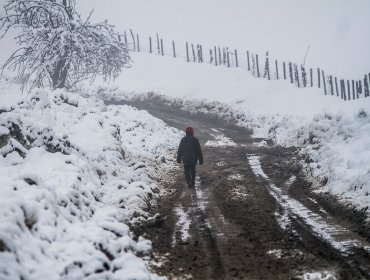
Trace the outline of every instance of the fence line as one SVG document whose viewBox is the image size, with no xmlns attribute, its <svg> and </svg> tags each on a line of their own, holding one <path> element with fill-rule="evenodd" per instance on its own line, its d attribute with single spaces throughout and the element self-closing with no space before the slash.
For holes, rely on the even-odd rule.
<svg viewBox="0 0 370 280">
<path fill-rule="evenodd" d="M 249 51 L 240 52 L 236 49 L 230 49 L 227 47 L 214 46 L 205 50 L 201 44 L 194 44 L 190 42 L 180 45 L 173 40 L 166 42 L 158 34 L 153 38 L 150 36 L 145 39 L 141 38 L 137 32 L 136 35 L 130 28 L 129 33 L 125 31 L 123 35 L 124 40 L 130 51 L 147 53 L 178 58 L 182 58 L 188 62 L 199 63 L 207 63 L 216 66 L 225 66 L 229 68 L 245 68 L 252 76 L 269 80 L 286 80 L 300 88 L 313 87 L 322 88 L 325 95 L 336 96 L 344 100 L 352 100 L 370 96 L 370 73 L 364 75 L 361 79 L 355 80 L 341 79 L 332 75 L 327 75 L 323 69 L 317 68 L 312 68 L 306 69 L 305 65 L 289 62 L 280 62 L 276 59 L 271 62 L 268 51 L 266 53 L 263 65 L 264 67 L 262 72 L 260 72 L 261 60 L 257 53 L 253 53 Z M 315 70 L 317 74 L 315 79 Z"/>
</svg>

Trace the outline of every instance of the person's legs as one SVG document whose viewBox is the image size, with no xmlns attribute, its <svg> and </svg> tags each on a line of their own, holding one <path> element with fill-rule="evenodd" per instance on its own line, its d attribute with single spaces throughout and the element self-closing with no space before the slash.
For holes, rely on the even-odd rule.
<svg viewBox="0 0 370 280">
<path fill-rule="evenodd" d="M 193 188 L 195 185 L 196 169 L 196 168 L 195 164 L 194 166 L 193 164 L 191 167 L 191 179 L 192 179 L 191 181 Z"/>
<path fill-rule="evenodd" d="M 186 165 L 184 165 L 184 173 L 186 181 L 189 187 L 191 187 L 192 182 L 192 178 L 191 169 L 192 166 Z"/>
</svg>

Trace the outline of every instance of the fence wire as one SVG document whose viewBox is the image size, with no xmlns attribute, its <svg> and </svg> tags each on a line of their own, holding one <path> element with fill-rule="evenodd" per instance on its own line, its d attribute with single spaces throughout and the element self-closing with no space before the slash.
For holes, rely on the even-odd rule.
<svg viewBox="0 0 370 280">
<path fill-rule="evenodd" d="M 303 65 L 291 62 L 280 61 L 276 59 L 272 59 L 267 52 L 262 56 L 257 53 L 246 51 L 240 51 L 223 46 L 204 47 L 203 45 L 189 42 L 179 44 L 172 40 L 165 40 L 158 35 L 146 37 L 142 37 L 130 30 L 124 32 L 123 39 L 130 51 L 170 57 L 182 59 L 190 63 L 204 63 L 211 64 L 217 67 L 240 68 L 244 69 L 253 77 L 271 80 L 286 80 L 299 88 L 314 87 L 322 89 L 325 95 L 330 95 L 338 97 L 344 100 L 352 100 L 362 98 L 370 97 L 370 73 L 364 75 L 362 79 L 356 80 L 340 79 L 331 75 L 327 75 L 323 69 L 317 68 L 307 68 Z"/>
</svg>

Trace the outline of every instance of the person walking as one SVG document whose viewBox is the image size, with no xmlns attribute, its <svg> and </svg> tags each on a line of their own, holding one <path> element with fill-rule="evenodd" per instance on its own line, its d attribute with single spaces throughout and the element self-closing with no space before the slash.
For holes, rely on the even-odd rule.
<svg viewBox="0 0 370 280">
<path fill-rule="evenodd" d="M 178 149 L 177 156 L 177 162 L 179 163 L 183 162 L 184 166 L 184 172 L 185 178 L 189 188 L 193 188 L 195 185 L 196 167 L 197 161 L 201 166 L 203 163 L 203 156 L 199 141 L 194 135 L 194 131 L 192 127 L 187 127 L 185 131 L 187 135 L 181 139 Z"/>
</svg>

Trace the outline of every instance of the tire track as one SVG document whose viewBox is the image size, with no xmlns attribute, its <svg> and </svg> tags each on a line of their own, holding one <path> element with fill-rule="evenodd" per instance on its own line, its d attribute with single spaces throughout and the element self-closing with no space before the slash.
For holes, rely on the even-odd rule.
<svg viewBox="0 0 370 280">
<path fill-rule="evenodd" d="M 278 188 L 275 184 L 272 183 L 261 167 L 260 156 L 252 154 L 247 156 L 250 166 L 257 177 L 262 177 L 265 181 L 270 194 L 274 197 L 280 207 L 283 209 L 284 213 L 287 213 L 295 219 L 297 219 L 309 227 L 312 233 L 323 241 L 327 243 L 336 250 L 340 252 L 342 256 L 347 257 L 352 256 L 360 250 L 370 258 L 370 247 L 369 243 L 362 239 L 353 237 L 353 233 L 348 229 L 324 219 L 322 216 L 310 210 L 297 200 L 292 198 L 288 195 L 283 193 L 282 189 Z M 367 277 L 370 277 L 370 272 L 369 263 L 365 263 L 363 264 L 356 264 Z M 349 264 L 353 264 L 351 260 Z"/>
</svg>

